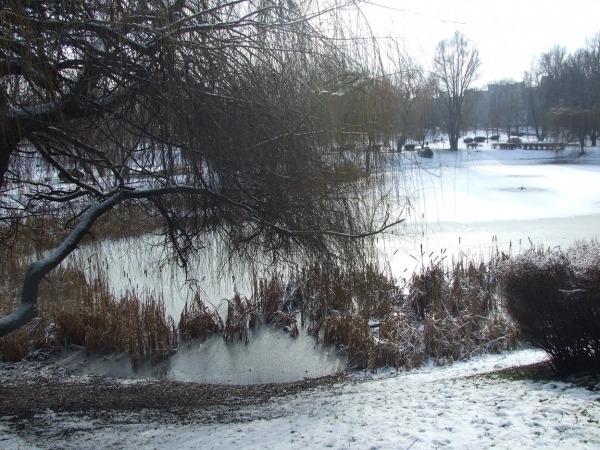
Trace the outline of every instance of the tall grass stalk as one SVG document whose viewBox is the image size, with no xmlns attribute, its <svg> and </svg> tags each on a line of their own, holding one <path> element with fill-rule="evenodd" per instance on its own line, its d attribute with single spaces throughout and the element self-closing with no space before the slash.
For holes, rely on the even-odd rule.
<svg viewBox="0 0 600 450">
<path fill-rule="evenodd" d="M 249 342 L 251 329 L 264 321 L 284 328 L 293 336 L 298 336 L 300 327 L 304 327 L 319 341 L 338 346 L 342 354 L 347 355 L 350 367 L 374 370 L 385 365 L 407 370 L 418 367 L 430 358 L 438 365 L 480 354 L 516 348 L 519 330 L 508 316 L 496 292 L 496 260 L 486 263 L 462 257 L 448 266 L 439 261 L 432 262 L 406 282 L 401 282 L 372 264 L 359 268 L 346 268 L 335 265 L 316 265 L 300 268 L 285 278 L 281 273 L 254 280 L 253 296 L 249 299 L 236 295 L 227 302 L 227 314 L 225 320 L 203 302 L 198 294 L 184 306 L 177 328 L 171 317 L 166 317 L 163 299 L 130 291 L 118 299 L 111 291 L 105 267 L 99 264 L 83 273 L 84 261 L 76 261 L 56 269 L 40 289 L 40 316 L 31 325 L 0 339 L 0 351 L 5 360 L 22 359 L 32 348 L 53 347 L 75 344 L 85 347 L 86 351 L 128 351 L 134 365 L 147 358 L 163 358 L 175 351 L 179 339 L 207 338 L 214 333 L 221 333 L 225 340 Z M 9 276 L 0 287 L 0 308 L 5 315 L 16 307 L 20 290 L 18 275 L 24 273 L 24 262 L 16 257 L 2 262 Z"/>
</svg>

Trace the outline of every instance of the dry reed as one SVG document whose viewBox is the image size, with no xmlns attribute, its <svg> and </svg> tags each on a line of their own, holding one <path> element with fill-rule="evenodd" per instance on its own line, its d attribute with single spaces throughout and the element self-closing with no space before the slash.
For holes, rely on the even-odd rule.
<svg viewBox="0 0 600 450">
<path fill-rule="evenodd" d="M 259 303 L 269 308 L 265 312 L 269 318 L 292 321 L 292 311 L 301 313 L 303 326 L 307 322 L 309 332 L 325 343 L 338 345 L 341 353 L 347 355 L 350 367 L 375 369 L 384 366 L 408 369 L 418 367 L 430 357 L 438 365 L 488 352 L 498 352 L 516 347 L 519 334 L 516 326 L 505 312 L 495 292 L 495 261 L 488 263 L 461 260 L 446 268 L 441 262 L 434 262 L 414 275 L 406 285 L 402 285 L 392 277 L 374 266 L 366 266 L 361 270 L 314 266 L 300 270 L 284 288 L 281 275 L 257 282 Z"/>
<path fill-rule="evenodd" d="M 259 322 L 259 314 L 257 305 L 250 299 L 240 297 L 237 293 L 232 300 L 228 300 L 227 316 L 223 332 L 223 336 L 226 341 L 234 342 L 238 338 L 247 344 L 249 341 L 249 328 L 254 328 Z"/>
<path fill-rule="evenodd" d="M 217 311 L 211 311 L 204 303 L 201 299 L 199 293 L 196 293 L 191 304 L 186 303 L 182 312 L 178 326 L 178 330 L 182 338 L 189 339 L 200 338 L 204 341 L 213 333 L 221 333 L 224 329 L 223 321 Z"/>
<path fill-rule="evenodd" d="M 177 345 L 177 335 L 173 320 L 165 314 L 164 302 L 150 295 L 140 298 L 137 293 L 129 291 L 120 300 L 110 291 L 106 272 L 98 266 L 92 280 L 88 281 L 84 272 L 74 263 L 58 267 L 52 272 L 45 283 L 40 286 L 39 316 L 30 326 L 21 328 L 0 339 L 0 351 L 4 360 L 22 359 L 32 350 L 41 348 L 75 344 L 85 347 L 87 351 L 117 352 L 128 351 L 134 365 L 148 357 L 161 358 L 172 354 Z M 6 288 L 3 293 L 2 313 L 6 314 L 16 307 L 16 298 L 7 298 Z"/>
<path fill-rule="evenodd" d="M 166 316 L 163 302 L 151 296 L 141 297 L 132 291 L 117 299 L 109 288 L 106 272 L 100 267 L 94 267 L 88 281 L 84 272 L 75 263 L 55 269 L 40 290 L 40 317 L 30 325 L 0 339 L 0 351 L 5 360 L 18 360 L 35 348 L 75 344 L 83 346 L 89 351 L 128 351 L 134 364 L 148 357 L 158 358 L 168 356 L 177 347 L 177 337 L 206 339 L 213 333 L 221 333 L 226 341 L 249 341 L 249 329 L 259 325 L 261 314 L 271 324 L 284 327 L 293 336 L 299 335 L 299 327 L 304 327 L 320 341 L 338 346 L 341 353 L 347 355 L 349 367 L 374 369 L 385 366 L 407 369 L 417 367 L 431 357 L 438 365 L 488 352 L 497 352 L 517 346 L 518 329 L 506 313 L 496 294 L 495 260 L 486 264 L 472 260 L 460 260 L 447 267 L 438 262 L 432 263 L 403 284 L 375 266 L 369 265 L 359 269 L 317 265 L 303 268 L 292 274 L 286 284 L 282 274 L 255 280 L 253 296 L 249 299 L 236 295 L 227 302 L 227 316 L 224 322 L 216 311 L 209 310 L 197 293 L 191 303 L 185 305 L 177 330 L 172 319 Z M 25 271 L 25 263 L 17 258 L 8 258 L 2 263 L 9 276 L 1 287 L 0 309 L 3 314 L 11 312 L 18 303 L 19 278 Z"/>
</svg>

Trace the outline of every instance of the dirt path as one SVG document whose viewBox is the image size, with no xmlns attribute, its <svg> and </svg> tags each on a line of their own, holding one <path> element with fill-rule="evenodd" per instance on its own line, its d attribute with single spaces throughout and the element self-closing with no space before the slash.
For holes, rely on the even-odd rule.
<svg viewBox="0 0 600 450">
<path fill-rule="evenodd" d="M 290 396 L 312 389 L 331 386 L 345 378 L 342 374 L 288 383 L 277 383 L 254 385 L 237 385 L 211 384 L 162 380 L 133 380 L 124 381 L 102 376 L 83 376 L 70 375 L 29 363 L 19 363 L 0 367 L 0 416 L 31 417 L 38 413 L 51 410 L 57 413 L 70 413 L 86 415 L 99 415 L 129 413 L 142 414 L 148 418 L 158 415 L 162 418 L 169 416 L 180 419 L 191 418 L 205 422 L 235 420 L 235 412 L 240 408 L 267 402 L 273 398 Z"/>
</svg>

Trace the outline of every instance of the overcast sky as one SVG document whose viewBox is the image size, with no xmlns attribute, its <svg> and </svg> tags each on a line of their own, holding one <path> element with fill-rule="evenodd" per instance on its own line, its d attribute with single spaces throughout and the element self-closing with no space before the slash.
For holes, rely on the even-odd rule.
<svg viewBox="0 0 600 450">
<path fill-rule="evenodd" d="M 451 37 L 456 29 L 462 33 L 478 47 L 482 61 L 481 78 L 476 84 L 481 87 L 491 81 L 508 78 L 521 81 L 523 72 L 529 69 L 533 58 L 548 50 L 556 44 L 566 47 L 569 53 L 585 46 L 586 38 L 590 38 L 600 31 L 600 0 L 502 0 L 498 1 L 482 0 L 371 0 L 382 7 L 363 9 L 376 35 L 392 34 L 403 39 L 406 51 L 421 62 L 425 69 L 429 68 L 436 45 L 441 40 Z"/>
</svg>

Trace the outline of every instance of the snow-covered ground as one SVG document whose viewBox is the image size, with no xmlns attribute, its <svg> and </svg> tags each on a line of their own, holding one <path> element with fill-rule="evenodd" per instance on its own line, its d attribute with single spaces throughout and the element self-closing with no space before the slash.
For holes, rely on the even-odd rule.
<svg viewBox="0 0 600 450">
<path fill-rule="evenodd" d="M 556 448 L 587 449 L 600 448 L 600 393 L 565 382 L 516 381 L 482 374 L 507 367 L 533 363 L 546 358 L 539 350 L 526 349 L 499 355 L 490 355 L 444 367 L 428 367 L 404 373 L 385 372 L 372 377 L 364 374 L 351 375 L 348 380 L 333 388 L 323 388 L 249 408 L 240 414 L 246 420 L 235 423 L 165 425 L 157 422 L 128 424 L 100 423 L 88 418 L 75 418 L 47 412 L 38 423 L 46 423 L 38 436 L 21 436 L 9 428 L 5 422 L 0 422 L 0 448 L 68 448 L 87 449 L 110 448 L 184 449 L 310 449 L 315 448 L 356 449 L 475 449 Z"/>
</svg>

